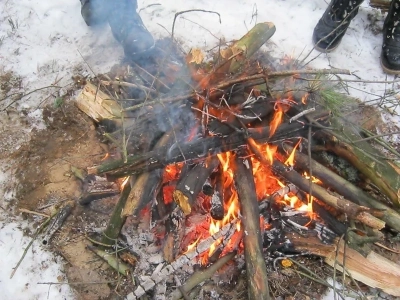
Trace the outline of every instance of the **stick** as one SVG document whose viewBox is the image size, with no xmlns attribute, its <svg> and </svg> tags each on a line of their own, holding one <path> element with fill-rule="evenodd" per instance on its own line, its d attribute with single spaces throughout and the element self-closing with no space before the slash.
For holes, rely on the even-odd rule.
<svg viewBox="0 0 400 300">
<path fill-rule="evenodd" d="M 240 204 L 240 211 L 242 216 L 243 232 L 244 251 L 246 262 L 246 266 L 248 286 L 248 299 L 253 300 L 271 299 L 269 292 L 268 278 L 262 250 L 262 242 L 259 217 L 259 211 L 255 187 L 254 178 L 252 172 L 252 166 L 248 151 L 241 151 L 240 156 L 246 156 L 240 158 L 237 153 L 235 160 L 235 165 L 234 180 Z"/>
<path fill-rule="evenodd" d="M 59 209 L 57 213 L 50 223 L 43 238 L 42 243 L 44 245 L 48 245 L 52 237 L 56 231 L 60 229 L 64 222 L 68 217 L 72 211 L 75 205 L 76 204 L 72 201 L 68 201 L 61 209 Z"/>
<path fill-rule="evenodd" d="M 191 289 L 192 289 L 197 285 L 206 280 L 212 277 L 215 272 L 222 267 L 228 262 L 234 258 L 236 252 L 232 252 L 220 258 L 214 263 L 210 266 L 204 270 L 198 271 L 193 274 L 186 282 L 184 285 L 180 286 L 181 289 L 177 289 L 170 295 L 170 299 L 177 300 L 181 298 L 182 294 L 181 290 L 186 293 L 189 293 Z"/>
<path fill-rule="evenodd" d="M 366 207 L 360 206 L 343 198 L 337 197 L 327 191 L 322 187 L 313 183 L 310 183 L 308 179 L 305 178 L 291 168 L 288 167 L 279 161 L 275 159 L 272 165 L 273 171 L 295 185 L 300 189 L 306 192 L 310 191 L 310 184 L 312 188 L 312 196 L 314 196 L 321 201 L 347 214 L 351 218 L 355 219 L 371 227 L 380 230 L 385 226 L 385 222 L 384 222 L 370 214 L 369 212 L 381 215 L 380 211 L 376 212 Z M 248 137 L 248 143 L 252 152 L 254 153 L 259 161 L 264 164 L 270 166 L 270 164 L 258 150 L 256 142 L 252 139 Z"/>
<path fill-rule="evenodd" d="M 14 267 L 12 272 L 10 276 L 10 279 L 12 279 L 17 270 L 25 257 L 29 249 L 32 245 L 34 241 L 37 237 L 42 231 L 49 223 L 56 214 L 58 212 L 55 212 L 55 213 L 45 220 L 37 230 L 29 243 L 24 250 L 22 257 L 20 259 L 15 267 Z"/>
<path fill-rule="evenodd" d="M 334 189 L 345 198 L 357 204 L 373 208 L 379 210 L 381 210 L 382 216 L 379 218 L 386 222 L 388 226 L 389 226 L 400 233 L 400 214 L 391 208 L 371 196 L 359 188 L 355 186 L 332 171 L 314 160 L 309 161 L 307 156 L 296 150 L 295 159 L 295 166 L 307 171 L 311 167 L 315 176 L 321 180 L 325 185 Z M 294 149 L 287 145 L 284 146 L 285 151 L 290 152 Z"/>
<path fill-rule="evenodd" d="M 126 203 L 128 197 L 131 190 L 131 186 L 127 178 L 124 186 L 117 204 L 116 205 L 110 219 L 108 226 L 104 232 L 103 237 L 101 243 L 108 245 L 114 245 L 124 224 L 126 220 L 126 217 L 122 216 L 122 211 Z"/>
<path fill-rule="evenodd" d="M 87 248 L 107 262 L 111 267 L 122 275 L 124 276 L 128 276 L 130 272 L 130 268 L 116 257 L 115 254 L 109 253 L 105 251 L 89 245 Z"/>
</svg>

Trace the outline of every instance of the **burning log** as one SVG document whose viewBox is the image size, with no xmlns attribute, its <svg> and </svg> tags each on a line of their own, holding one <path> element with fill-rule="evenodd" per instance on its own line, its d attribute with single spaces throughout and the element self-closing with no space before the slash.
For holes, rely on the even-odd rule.
<svg viewBox="0 0 400 300">
<path fill-rule="evenodd" d="M 370 209 L 366 207 L 360 206 L 343 198 L 334 195 L 315 183 L 310 183 L 310 181 L 302 176 L 290 167 L 288 167 L 282 163 L 274 159 L 273 166 L 273 171 L 295 185 L 303 191 L 308 192 L 311 185 L 312 192 L 312 196 L 314 196 L 321 201 L 346 214 L 349 218 L 357 220 L 366 225 L 372 228 L 380 230 L 385 226 L 386 223 L 371 214 L 375 214 L 381 217 L 381 212 L 376 210 Z"/>
<path fill-rule="evenodd" d="M 222 220 L 224 216 L 224 198 L 225 200 L 224 181 L 223 172 L 221 167 L 220 166 L 218 170 L 216 173 L 214 183 L 214 191 L 211 198 L 211 204 L 210 213 L 211 217 L 215 220 Z"/>
<path fill-rule="evenodd" d="M 170 164 L 174 163 L 199 159 L 215 155 L 216 154 L 233 150 L 241 146 L 246 144 L 247 138 L 246 134 L 242 132 L 236 132 L 226 137 L 215 136 L 202 138 L 197 140 L 180 145 L 174 145 L 171 147 L 160 147 L 154 150 L 144 154 L 135 156 L 129 156 L 126 163 L 122 159 L 109 162 L 103 164 L 89 169 L 89 172 L 93 174 L 102 174 L 106 173 L 119 177 L 123 177 L 129 174 L 136 174 L 164 167 Z M 300 135 L 304 132 L 306 125 L 301 123 L 285 123 L 278 127 L 273 137 L 270 137 L 270 126 L 255 128 L 249 128 L 247 134 L 255 140 L 261 143 L 269 141 L 273 141 Z M 326 116 L 326 112 L 322 112 L 321 117 Z"/>
<path fill-rule="evenodd" d="M 161 176 L 162 170 L 153 170 L 153 171 L 140 174 L 135 181 L 132 187 L 127 201 L 121 213 L 123 217 L 127 217 L 135 214 L 145 207 L 156 195 L 161 187 L 161 182 L 162 174 Z"/>
<path fill-rule="evenodd" d="M 338 197 L 330 193 L 322 187 L 311 182 L 302 176 L 290 167 L 289 167 L 275 159 L 272 164 L 273 171 L 295 185 L 300 189 L 308 193 L 311 187 L 312 192 L 311 195 L 342 212 L 347 214 L 348 217 L 355 219 L 375 229 L 382 229 L 386 224 L 382 221 L 369 213 L 372 213 L 381 216 L 381 212 L 357 205 L 343 198 Z M 252 138 L 248 138 L 248 143 L 252 151 L 256 156 L 256 158 L 266 165 L 270 165 L 270 164 L 259 151 L 255 142 Z"/>
<path fill-rule="evenodd" d="M 295 159 L 295 166 L 300 168 L 305 171 L 312 169 L 313 175 L 323 181 L 324 185 L 331 187 L 339 194 L 357 204 L 380 210 L 382 215 L 379 218 L 386 222 L 386 224 L 396 231 L 400 232 L 400 214 L 391 208 L 371 196 L 359 188 L 355 186 L 335 173 L 314 160 L 309 161 L 308 156 L 296 150 Z M 291 152 L 294 148 L 285 145 L 284 148 Z"/>
<path fill-rule="evenodd" d="M 367 142 L 362 140 L 362 137 L 353 127 L 345 121 L 334 119 L 332 121 L 334 127 L 339 129 L 334 133 L 327 130 L 323 130 L 316 133 L 315 137 L 323 142 L 327 150 L 334 152 L 337 155 L 345 159 L 350 163 L 376 185 L 384 195 L 386 195 L 395 207 L 400 207 L 400 180 L 398 180 L 400 175 L 386 160 L 379 158 L 379 153 Z M 343 124 L 347 124 L 349 126 L 343 126 Z"/>
<path fill-rule="evenodd" d="M 186 216 L 191 213 L 193 204 L 201 191 L 204 184 L 211 174 L 216 168 L 220 162 L 216 156 L 208 157 L 204 162 L 199 163 L 180 179 L 173 194 L 174 200 L 180 207 Z"/>
<path fill-rule="evenodd" d="M 267 299 L 271 299 L 269 291 L 268 280 L 265 261 L 263 255 L 258 202 L 255 190 L 255 185 L 252 170 L 252 164 L 247 152 L 242 151 L 236 154 L 234 180 L 239 200 L 244 234 L 243 236 L 248 286 L 248 296 L 250 300 Z M 247 157 L 238 157 L 243 155 Z"/>
</svg>

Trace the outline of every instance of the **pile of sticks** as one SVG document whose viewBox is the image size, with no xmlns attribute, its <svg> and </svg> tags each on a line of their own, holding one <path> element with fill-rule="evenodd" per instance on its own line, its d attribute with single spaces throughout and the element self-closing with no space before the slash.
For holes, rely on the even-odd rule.
<svg viewBox="0 0 400 300">
<path fill-rule="evenodd" d="M 279 71 L 265 67 L 250 58 L 275 32 L 273 23 L 260 23 L 241 39 L 215 56 L 212 68 L 206 71 L 204 65 L 197 65 L 193 50 L 177 71 L 172 63 L 154 75 L 137 65 L 118 74 L 113 78 L 109 75 L 100 77 L 85 86 L 77 101 L 79 107 L 96 121 L 113 127 L 113 132 L 104 134 L 119 149 L 120 159 L 112 159 L 89 169 L 89 174 L 106 175 L 108 179 L 128 178 L 101 243 L 111 245 L 115 242 L 127 217 L 139 214 L 144 207 L 156 204 L 159 219 L 165 219 L 167 230 L 164 248 L 164 258 L 170 263 L 160 268 L 159 273 L 141 282 L 138 289 L 129 296 L 134 299 L 143 295 L 161 281 L 175 270 L 182 260 L 191 260 L 191 254 L 182 255 L 182 243 L 185 233 L 185 218 L 199 210 L 198 195 L 209 199 L 209 214 L 215 220 L 223 220 L 227 214 L 226 204 L 234 186 L 240 208 L 240 239 L 244 243 L 249 299 L 270 299 L 267 269 L 264 257 L 263 232 L 260 222 L 261 200 L 256 188 L 252 164 L 257 161 L 288 185 L 292 184 L 306 195 L 315 197 L 312 210 L 339 236 L 344 235 L 356 253 L 362 253 L 348 271 L 355 278 L 394 295 L 400 295 L 397 277 L 400 272 L 398 266 L 393 266 L 393 273 L 383 282 L 356 266 L 368 264 L 364 259 L 372 252 L 366 240 L 376 242 L 383 238 L 379 232 L 386 228 L 400 233 L 399 194 L 400 186 L 399 175 L 394 167 L 384 159 L 375 157 L 376 150 L 363 138 L 362 130 L 329 111 L 313 86 L 299 88 L 302 77 L 313 78 L 322 74 L 350 74 L 345 70 L 290 70 Z M 328 151 L 347 160 L 361 175 L 378 188 L 379 200 L 316 161 L 316 152 Z M 191 251 L 195 257 L 206 251 L 210 243 L 222 237 L 229 239 L 233 236 L 232 220 L 207 242 L 202 241 Z M 228 161 L 232 173 L 231 184 L 227 185 L 226 167 L 219 156 L 230 153 Z M 353 222 L 371 229 L 363 236 L 347 229 Z M 335 249 L 327 250 L 320 245 L 308 251 L 329 258 Z M 276 147 L 276 153 L 269 159 L 260 146 L 266 144 Z M 275 204 L 282 196 L 274 189 L 266 200 Z M 167 185 L 173 185 L 172 203 L 164 192 Z M 291 152 L 294 157 L 294 164 L 284 163 Z M 305 170 L 310 176 L 309 180 L 302 175 Z M 339 216 L 346 216 L 345 221 L 339 221 Z M 313 182 L 314 176 L 320 180 L 318 184 Z M 185 78 L 179 78 L 179 74 L 186 74 Z M 299 248 L 305 248 L 297 242 Z"/>
</svg>

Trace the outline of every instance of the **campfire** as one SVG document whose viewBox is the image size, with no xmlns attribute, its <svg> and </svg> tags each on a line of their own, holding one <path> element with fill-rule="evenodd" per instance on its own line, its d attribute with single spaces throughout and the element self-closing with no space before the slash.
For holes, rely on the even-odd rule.
<svg viewBox="0 0 400 300">
<path fill-rule="evenodd" d="M 382 230 L 400 232 L 399 197 L 399 176 L 394 166 L 371 155 L 378 152 L 364 140 L 361 130 L 337 115 L 317 92 L 322 77 L 349 73 L 338 69 L 321 70 L 293 69 L 294 60 L 283 61 L 281 72 L 250 57 L 276 32 L 272 23 L 260 23 L 241 39 L 218 53 L 211 62 L 204 63 L 201 51 L 193 50 L 177 64 L 171 57 L 172 47 L 166 47 L 162 71 L 137 65 L 115 69 L 88 82 L 77 99 L 78 107 L 100 124 L 104 136 L 114 147 L 99 165 L 89 168 L 80 202 L 83 206 L 100 198 L 121 195 L 99 244 L 115 246 L 126 220 L 136 219 L 136 225 L 145 223 L 143 234 L 149 235 L 158 252 L 150 257 L 138 244 L 139 237 L 130 236 L 129 247 L 139 261 L 151 260 L 153 267 L 140 268 L 136 262 L 134 273 L 138 286 L 127 299 L 139 298 L 174 276 L 177 271 L 188 266 L 200 265 L 204 270 L 202 276 L 195 274 L 184 283 L 175 283 L 178 288 L 170 294 L 172 299 L 187 298 L 191 289 L 236 257 L 244 257 L 249 299 L 269 299 L 268 264 L 297 253 L 315 254 L 324 257 L 327 263 L 355 279 L 394 295 L 400 296 L 400 269 L 393 264 L 385 269 L 381 266 L 387 260 L 368 249 L 368 243 L 382 240 Z M 374 196 L 341 176 L 320 157 L 327 152 L 346 161 L 346 166 L 376 188 Z"/>
</svg>

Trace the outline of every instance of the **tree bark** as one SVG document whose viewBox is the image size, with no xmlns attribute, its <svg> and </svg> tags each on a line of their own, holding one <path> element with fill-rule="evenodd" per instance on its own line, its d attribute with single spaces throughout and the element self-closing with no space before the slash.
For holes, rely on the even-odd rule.
<svg viewBox="0 0 400 300">
<path fill-rule="evenodd" d="M 252 170 L 252 166 L 248 151 L 240 151 L 236 156 L 235 161 L 234 180 L 239 199 L 242 224 L 244 233 L 243 237 L 248 287 L 248 299 L 253 300 L 271 299 L 269 291 L 268 279 L 265 262 L 262 250 L 262 242 L 260 224 L 259 210 L 257 198 L 255 191 L 255 185 Z"/>
<path fill-rule="evenodd" d="M 400 214 L 386 205 L 371 196 L 359 188 L 355 186 L 343 178 L 314 160 L 309 161 L 308 156 L 296 150 L 295 159 L 295 166 L 300 168 L 305 171 L 312 170 L 312 174 L 323 182 L 325 186 L 330 187 L 347 199 L 357 204 L 380 210 L 382 211 L 382 216 L 378 217 L 387 223 L 386 224 L 400 233 Z M 290 152 L 294 149 L 292 147 L 284 146 L 284 148 Z"/>
</svg>

